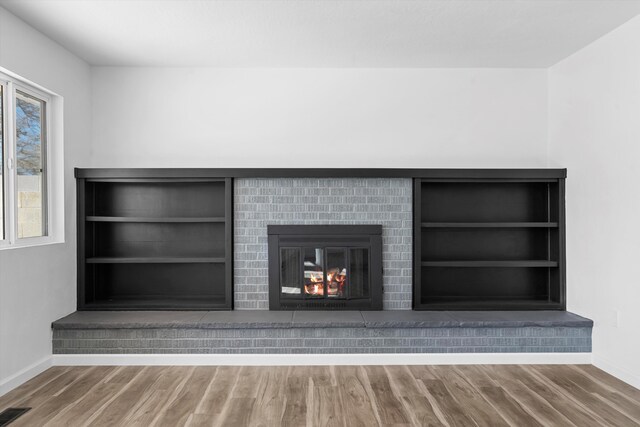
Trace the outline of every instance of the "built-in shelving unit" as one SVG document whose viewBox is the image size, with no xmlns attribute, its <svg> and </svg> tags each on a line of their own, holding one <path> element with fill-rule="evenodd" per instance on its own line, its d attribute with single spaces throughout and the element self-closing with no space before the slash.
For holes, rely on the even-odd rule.
<svg viewBox="0 0 640 427">
<path fill-rule="evenodd" d="M 457 179 L 454 171 L 448 170 L 441 178 L 434 172 L 429 178 L 414 178 L 414 308 L 422 310 L 565 309 L 564 232 L 564 170 L 548 170 L 548 177 L 540 169 L 528 179 L 521 173 L 513 175 L 506 169 L 502 175 L 493 170 L 491 176 L 483 177 L 482 171 L 476 170 L 472 177 L 462 169 Z"/>
<path fill-rule="evenodd" d="M 173 169 L 169 178 L 156 171 L 132 169 L 124 171 L 120 170 L 111 177 L 103 170 L 94 177 L 91 170 L 77 170 L 78 198 L 78 310 L 127 309 L 232 309 L 232 179 L 191 175 L 188 169 L 181 176 Z"/>
</svg>

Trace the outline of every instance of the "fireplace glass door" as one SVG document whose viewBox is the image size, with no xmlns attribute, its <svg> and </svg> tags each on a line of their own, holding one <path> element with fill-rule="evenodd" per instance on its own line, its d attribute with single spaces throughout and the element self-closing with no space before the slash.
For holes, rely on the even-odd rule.
<svg viewBox="0 0 640 427">
<path fill-rule="evenodd" d="M 326 309 L 345 310 L 382 310 L 382 227 L 378 225 L 268 225 L 269 245 L 269 309 L 274 310 L 322 310 Z"/>
<path fill-rule="evenodd" d="M 369 298 L 369 248 L 295 247 L 280 247 L 280 274 L 281 298 L 319 298 L 336 299 Z"/>
</svg>

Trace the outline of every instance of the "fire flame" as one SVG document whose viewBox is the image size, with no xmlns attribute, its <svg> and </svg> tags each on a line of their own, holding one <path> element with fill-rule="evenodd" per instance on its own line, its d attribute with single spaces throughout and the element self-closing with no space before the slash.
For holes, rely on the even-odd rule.
<svg viewBox="0 0 640 427">
<path fill-rule="evenodd" d="M 346 269 L 331 269 L 327 274 L 327 296 L 341 296 L 344 292 L 344 288 L 346 281 Z M 304 286 L 305 292 L 307 295 L 318 296 L 324 296 L 324 285 L 322 272 L 314 272 L 308 277 L 308 281 Z"/>
</svg>

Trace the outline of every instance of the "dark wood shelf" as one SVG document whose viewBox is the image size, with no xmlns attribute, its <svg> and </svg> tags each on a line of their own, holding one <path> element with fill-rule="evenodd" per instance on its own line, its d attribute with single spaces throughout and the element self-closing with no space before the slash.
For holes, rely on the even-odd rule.
<svg viewBox="0 0 640 427">
<path fill-rule="evenodd" d="M 225 217 L 148 217 L 126 216 L 87 216 L 86 220 L 90 222 L 119 222 L 148 223 L 225 223 Z"/>
<path fill-rule="evenodd" d="M 424 222 L 420 224 L 422 228 L 558 228 L 558 222 Z"/>
<path fill-rule="evenodd" d="M 424 267 L 557 267 L 559 262 L 543 260 L 482 260 L 464 261 L 457 260 L 453 261 L 424 261 L 420 264 Z"/>
<path fill-rule="evenodd" d="M 225 263 L 225 258 L 205 257 L 93 257 L 91 258 L 87 258 L 87 263 L 92 264 L 141 264 L 160 263 L 164 264 L 179 263 Z"/>
<path fill-rule="evenodd" d="M 85 310 L 103 310 L 107 311 L 112 310 L 160 310 L 164 309 L 179 310 L 207 310 L 226 309 L 224 297 L 177 297 L 169 299 L 161 296 L 149 296 L 144 298 L 138 298 L 116 297 L 105 300 L 95 300 L 85 305 Z"/>
<path fill-rule="evenodd" d="M 529 310 L 563 310 L 562 304 L 550 301 L 546 299 L 515 299 L 507 297 L 503 298 L 481 299 L 477 299 L 453 297 L 441 297 L 433 298 L 425 297 L 427 301 L 422 301 L 421 306 L 416 310 L 450 310 L 453 305 L 461 310 L 520 310 L 524 309 Z"/>
</svg>

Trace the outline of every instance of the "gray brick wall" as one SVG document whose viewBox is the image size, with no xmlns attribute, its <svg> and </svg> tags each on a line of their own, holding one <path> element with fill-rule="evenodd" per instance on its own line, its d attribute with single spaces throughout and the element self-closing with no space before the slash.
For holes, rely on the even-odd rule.
<svg viewBox="0 0 640 427">
<path fill-rule="evenodd" d="M 84 329 L 53 330 L 53 354 L 195 354 L 199 353 L 220 354 L 240 353 L 279 354 L 393 353 L 480 353 L 591 352 L 591 327 L 527 327 L 505 328 L 308 328 L 252 329 Z"/>
<path fill-rule="evenodd" d="M 396 310 L 411 309 L 412 287 L 412 192 L 410 179 L 360 178 L 334 178 L 328 179 L 306 178 L 278 178 L 260 179 L 249 178 L 234 180 L 234 267 L 235 309 L 268 309 L 267 224 L 383 224 L 383 248 L 384 286 L 383 305 L 385 310 Z"/>
</svg>

